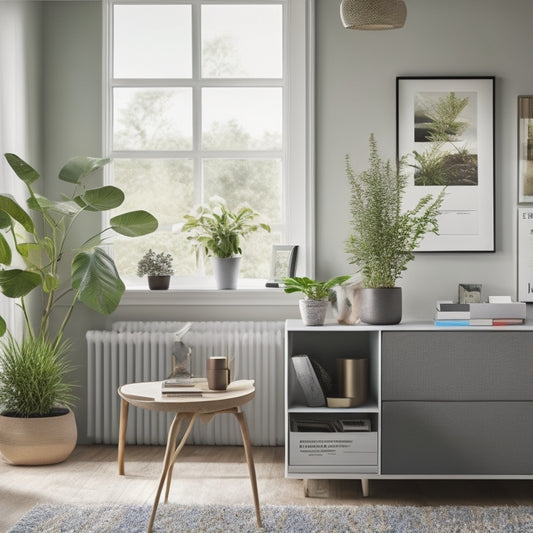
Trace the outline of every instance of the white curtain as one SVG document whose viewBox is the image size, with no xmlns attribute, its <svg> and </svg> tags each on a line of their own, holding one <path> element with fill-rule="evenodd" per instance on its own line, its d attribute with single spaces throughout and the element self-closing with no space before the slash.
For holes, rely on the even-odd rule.
<svg viewBox="0 0 533 533">
<path fill-rule="evenodd" d="M 24 184 L 18 179 L 5 161 L 3 154 L 7 152 L 16 153 L 22 157 L 27 157 L 30 151 L 33 132 L 30 127 L 29 107 L 33 104 L 29 94 L 32 89 L 28 80 L 28 71 L 35 67 L 35 56 L 28 45 L 28 36 L 35 27 L 39 12 L 35 2 L 1 1 L 0 6 L 0 148 L 1 152 L 0 175 L 0 192 L 12 195 L 23 205 L 25 194 Z M 23 315 L 16 301 L 0 294 L 0 313 L 6 322 L 10 331 L 20 340 L 23 333 Z"/>
</svg>

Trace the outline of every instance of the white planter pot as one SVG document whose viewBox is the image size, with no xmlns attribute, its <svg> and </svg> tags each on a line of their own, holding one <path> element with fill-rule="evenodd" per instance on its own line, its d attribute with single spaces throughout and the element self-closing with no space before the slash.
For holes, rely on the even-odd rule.
<svg viewBox="0 0 533 533">
<path fill-rule="evenodd" d="M 326 300 L 320 300 L 300 299 L 299 304 L 300 312 L 304 325 L 309 326 L 321 326 L 324 324 L 329 302 Z"/>
<path fill-rule="evenodd" d="M 217 289 L 227 290 L 236 289 L 238 280 L 241 256 L 226 258 L 211 257 L 212 265 Z"/>
</svg>

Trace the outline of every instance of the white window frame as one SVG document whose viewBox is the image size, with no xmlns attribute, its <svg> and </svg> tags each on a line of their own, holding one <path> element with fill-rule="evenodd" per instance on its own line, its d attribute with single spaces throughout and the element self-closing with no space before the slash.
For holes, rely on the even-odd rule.
<svg viewBox="0 0 533 533">
<path fill-rule="evenodd" d="M 314 0 L 248 0 L 242 3 L 273 4 L 282 4 L 284 11 L 284 78 L 281 86 L 285 87 L 283 104 L 287 110 L 283 126 L 285 159 L 282 215 L 286 223 L 286 237 L 283 242 L 299 245 L 297 271 L 298 275 L 314 276 L 315 235 L 314 116 Z M 125 82 L 112 79 L 112 13 L 114 4 L 149 4 L 150 0 L 103 0 L 103 34 L 104 40 L 103 55 L 103 154 L 107 157 L 132 155 L 128 152 L 112 152 L 112 95 L 114 87 L 131 86 L 132 79 Z M 200 9 L 200 2 L 206 4 L 239 3 L 239 0 L 156 0 L 154 4 L 193 4 L 193 24 L 198 23 L 200 17 L 194 11 Z M 223 151 L 219 155 L 238 157 L 279 155 L 281 152 Z M 135 151 L 136 157 L 171 157 L 174 152 Z M 181 289 L 190 290 L 190 279 L 174 276 L 172 286 Z M 188 158 L 202 158 L 202 155 L 217 156 L 216 152 L 197 151 L 186 152 Z M 193 110 L 194 130 L 196 136 L 201 131 L 199 114 Z M 132 81 L 137 86 L 154 86 L 151 79 L 137 79 Z M 261 80 L 257 86 L 280 86 L 280 81 Z M 247 289 L 264 289 L 264 280 L 259 284 L 248 280 Z M 193 62 L 199 62 L 199 42 L 193 44 Z M 104 172 L 104 182 L 108 184 L 112 181 L 111 171 L 107 167 Z M 203 82 L 202 87 L 221 85 L 217 79 Z M 224 80 L 222 85 L 239 84 L 239 80 Z M 173 80 L 172 86 L 180 86 L 180 80 Z M 200 172 L 200 165 L 195 165 L 195 173 Z M 139 287 L 127 287 L 137 292 Z M 185 152 L 176 152 L 177 155 L 183 156 Z M 192 80 L 186 80 L 186 84 L 190 85 Z M 194 86 L 193 91 L 202 89 Z M 199 176 L 195 174 L 194 179 L 198 180 Z"/>
</svg>

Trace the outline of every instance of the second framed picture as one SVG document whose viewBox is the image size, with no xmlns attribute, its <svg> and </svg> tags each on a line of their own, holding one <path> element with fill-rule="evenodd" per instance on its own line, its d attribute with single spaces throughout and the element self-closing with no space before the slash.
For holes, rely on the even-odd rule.
<svg viewBox="0 0 533 533">
<path fill-rule="evenodd" d="M 417 251 L 428 252 L 451 251 L 465 251 L 494 252 L 494 77 L 398 77 L 396 81 L 397 113 L 397 155 L 404 160 L 403 170 L 410 177 L 404 199 L 404 208 L 409 209 L 415 206 L 418 200 L 429 193 L 435 196 L 446 186 L 446 194 L 439 217 L 439 235 L 431 233 L 426 235 Z"/>
</svg>

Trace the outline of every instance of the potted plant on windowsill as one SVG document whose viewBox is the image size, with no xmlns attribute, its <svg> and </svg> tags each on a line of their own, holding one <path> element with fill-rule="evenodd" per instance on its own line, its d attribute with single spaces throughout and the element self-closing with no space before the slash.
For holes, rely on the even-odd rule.
<svg viewBox="0 0 533 533">
<path fill-rule="evenodd" d="M 172 255 L 167 253 L 161 252 L 156 254 L 152 249 L 149 249 L 139 261 L 137 267 L 137 275 L 141 277 L 147 274 L 149 287 L 152 290 L 167 290 L 169 287 L 171 277 L 174 273 L 172 265 L 173 261 Z"/>
<path fill-rule="evenodd" d="M 409 178 L 402 172 L 404 161 L 400 161 L 397 168 L 393 168 L 390 161 L 384 162 L 380 158 L 375 137 L 371 135 L 369 141 L 370 147 L 369 168 L 359 174 L 355 174 L 350 163 L 349 156 L 346 156 L 346 171 L 350 185 L 351 233 L 346 242 L 346 251 L 350 257 L 350 263 L 355 265 L 362 275 L 362 287 L 360 291 L 361 321 L 372 324 L 393 324 L 401 322 L 402 310 L 401 288 L 396 286 L 397 281 L 406 269 L 408 263 L 414 259 L 414 252 L 427 232 L 438 234 L 438 224 L 437 217 L 444 198 L 444 187 L 436 198 L 428 194 L 421 198 L 413 209 L 403 211 L 402 200 Z"/>
<path fill-rule="evenodd" d="M 340 276 L 324 281 L 318 281 L 305 277 L 299 277 L 283 278 L 284 290 L 287 293 L 302 292 L 306 298 L 299 300 L 300 312 L 304 325 L 313 326 L 320 326 L 324 324 L 327 310 L 329 303 L 328 297 L 331 289 L 337 285 L 340 285 L 349 279 L 351 276 Z"/>
<path fill-rule="evenodd" d="M 115 186 L 87 188 L 87 178 L 108 163 L 109 159 L 74 157 L 61 168 L 58 178 L 74 186 L 72 195 L 60 201 L 51 200 L 35 192 L 34 183 L 41 177 L 30 165 L 14 154 L 5 154 L 5 158 L 15 173 L 24 183 L 28 192 L 25 209 L 9 195 L 0 193 L 0 288 L 4 296 L 17 300 L 23 312 L 25 324 L 24 339 L 18 340 L 9 333 L 0 348 L 0 453 L 13 464 L 50 464 L 66 460 L 76 443 L 77 433 L 75 420 L 71 407 L 74 400 L 71 386 L 64 380 L 71 368 L 67 358 L 70 345 L 63 335 L 76 303 L 80 301 L 99 313 L 109 314 L 116 309 L 125 290 L 112 258 L 101 247 L 104 232 L 111 229 L 124 236 L 133 237 L 148 234 L 157 228 L 157 220 L 147 211 L 134 211 L 111 217 L 109 226 L 81 243 L 73 244 L 71 230 L 82 212 L 100 217 L 101 212 L 116 208 L 124 202 L 124 193 Z M 43 300 L 39 323 L 34 323 L 27 298 L 36 288 L 42 292 L 31 303 Z M 5 334 L 7 328 L 5 320 L 0 316 L 0 335 Z M 62 303 L 66 310 L 61 317 L 58 302 Z M 25 267 L 10 267 L 15 260 Z"/>
<path fill-rule="evenodd" d="M 192 213 L 185 215 L 186 221 L 181 230 L 190 234 L 187 238 L 195 250 L 197 263 L 202 256 L 211 257 L 215 279 L 218 289 L 236 289 L 242 250 L 239 240 L 254 232 L 261 230 L 270 232 L 270 226 L 264 223 L 253 222 L 259 215 L 252 209 L 248 207 L 242 207 L 234 211 L 230 210 L 223 199 L 219 197 L 212 197 L 208 204 L 199 205 Z"/>
</svg>

